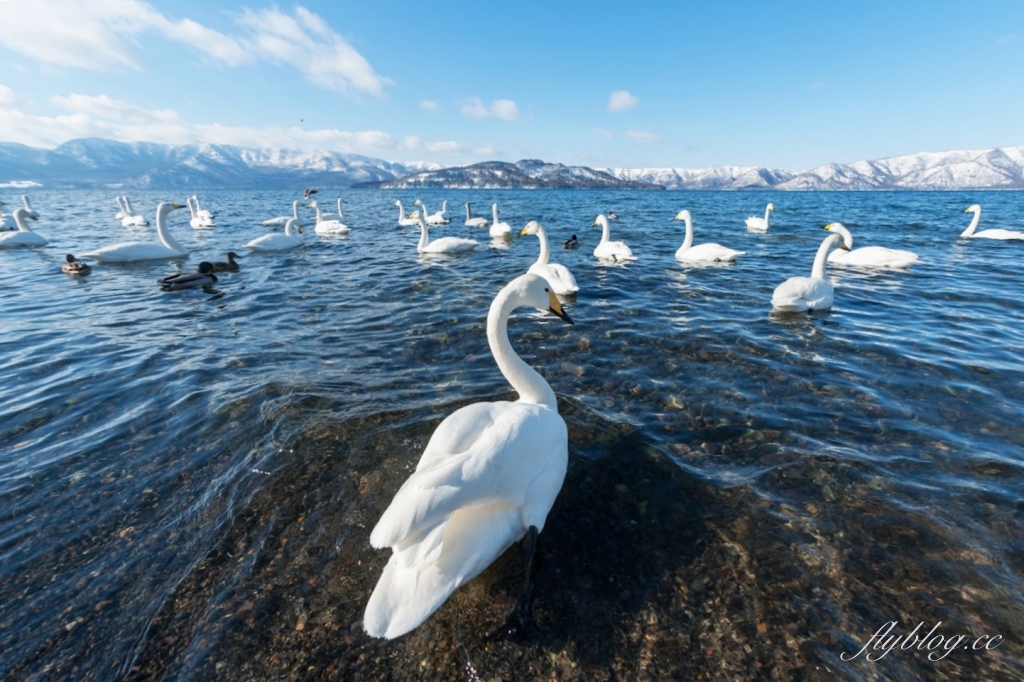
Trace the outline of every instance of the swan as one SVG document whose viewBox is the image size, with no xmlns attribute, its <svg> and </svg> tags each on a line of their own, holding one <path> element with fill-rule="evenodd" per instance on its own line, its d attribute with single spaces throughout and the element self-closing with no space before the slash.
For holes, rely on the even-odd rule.
<svg viewBox="0 0 1024 682">
<path fill-rule="evenodd" d="M 692 247 L 693 237 L 692 217 L 688 209 L 683 209 L 672 220 L 677 221 L 681 220 L 685 222 L 685 240 L 675 254 L 675 258 L 682 262 L 733 262 L 738 256 L 746 254 L 745 252 L 733 250 L 715 243 L 705 243 Z"/>
<path fill-rule="evenodd" d="M 852 250 L 853 240 L 852 234 L 843 224 L 836 222 L 825 226 L 825 230 L 836 232 L 842 236 L 844 248 L 831 251 L 827 259 L 828 263 L 843 265 L 866 267 L 905 268 L 917 262 L 920 258 L 914 253 L 909 251 L 890 249 L 885 247 L 871 246 Z"/>
<path fill-rule="evenodd" d="M 964 213 L 973 212 L 974 216 L 969 226 L 964 232 L 960 234 L 960 238 L 981 238 L 999 240 L 1024 240 L 1024 232 L 1014 231 L 999 228 L 983 230 L 980 232 L 975 232 L 980 220 L 981 210 L 980 205 L 976 204 L 967 208 Z"/>
<path fill-rule="evenodd" d="M 766 207 L 764 217 L 751 216 L 745 219 L 745 224 L 748 230 L 764 232 L 768 232 L 770 214 L 774 211 L 774 207 L 773 203 L 769 203 Z"/>
<path fill-rule="evenodd" d="M 400 200 L 396 200 L 394 205 L 399 208 L 398 226 L 415 226 L 419 223 L 417 221 L 418 211 L 415 212 L 407 217 L 405 213 L 403 204 Z"/>
<path fill-rule="evenodd" d="M 421 215 L 416 218 L 421 230 L 421 234 L 417 249 L 418 253 L 433 254 L 452 254 L 475 250 L 480 245 L 476 240 L 456 237 L 443 237 L 429 242 L 428 227 L 424 219 Z"/>
<path fill-rule="evenodd" d="M 610 230 L 608 220 L 603 214 L 596 217 L 593 226 L 602 226 L 602 238 L 598 246 L 594 249 L 593 254 L 597 259 L 619 262 L 623 261 L 636 260 L 630 248 L 623 241 L 610 241 Z"/>
<path fill-rule="evenodd" d="M 100 262 L 127 262 L 184 258 L 188 256 L 188 250 L 177 242 L 168 232 L 166 224 L 169 212 L 186 207 L 180 204 L 164 202 L 159 204 L 156 210 L 156 225 L 157 233 L 161 243 L 130 242 L 104 247 L 91 253 L 83 254 L 83 258 L 87 258 Z"/>
<path fill-rule="evenodd" d="M 521 624 L 529 623 L 532 593 L 531 568 L 536 539 L 561 488 L 567 468 L 567 428 L 557 409 L 556 395 L 544 378 L 517 355 L 508 340 L 507 324 L 510 314 L 519 307 L 539 308 L 572 323 L 544 278 L 528 273 L 515 278 L 500 291 L 491 304 L 487 318 L 487 340 L 497 366 L 519 397 L 517 401 L 478 402 L 459 409 L 444 419 L 431 436 L 415 470 L 398 491 L 369 536 L 373 548 L 390 547 L 393 552 L 367 604 L 362 624 L 370 636 L 392 639 L 413 630 L 439 608 L 457 587 L 478 575 L 514 543 L 526 535 L 527 569 L 525 593 L 515 614 Z"/>
<path fill-rule="evenodd" d="M 28 195 L 22 195 L 22 199 L 24 207 L 32 218 L 38 219 L 38 213 L 34 211 L 32 207 Z"/>
<path fill-rule="evenodd" d="M 465 203 L 466 213 L 466 218 L 465 225 L 471 227 L 488 227 L 488 222 L 486 218 L 480 217 L 473 217 L 471 213 L 470 203 Z"/>
<path fill-rule="evenodd" d="M 833 286 L 824 279 L 826 258 L 830 250 L 841 242 L 843 236 L 834 232 L 824 240 L 817 251 L 810 277 L 792 277 L 781 284 L 773 291 L 772 302 L 773 308 L 781 311 L 794 312 L 829 309 L 832 305 L 834 293 Z"/>
<path fill-rule="evenodd" d="M 563 243 L 563 249 L 577 249 L 579 245 L 577 237 L 574 233 L 571 238 Z"/>
<path fill-rule="evenodd" d="M 291 216 L 279 216 L 262 221 L 261 225 L 270 227 L 271 226 L 286 225 L 288 221 L 294 219 L 298 227 L 302 227 L 302 221 L 298 213 L 299 201 L 295 200 L 293 203 L 293 212 Z"/>
<path fill-rule="evenodd" d="M 303 245 L 302 232 L 302 228 L 298 223 L 297 219 L 292 218 L 287 221 L 284 233 L 276 233 L 265 235 L 251 241 L 247 244 L 247 248 L 259 251 L 281 251 L 293 249 Z"/>
<path fill-rule="evenodd" d="M 62 266 L 62 272 L 70 275 L 81 276 L 87 275 L 91 273 L 91 268 L 88 264 L 76 259 L 74 255 L 70 254 L 66 254 L 65 258 L 65 262 Z"/>
<path fill-rule="evenodd" d="M 544 277 L 550 284 L 553 292 L 560 295 L 575 294 L 579 289 L 576 280 L 569 270 L 563 265 L 555 263 L 549 263 L 549 244 L 546 233 L 542 225 L 537 220 L 531 220 L 523 229 L 520 236 L 534 235 L 538 237 L 540 245 L 540 253 L 536 262 L 529 267 L 528 272 Z"/>
<path fill-rule="evenodd" d="M 341 204 L 339 202 L 339 220 L 324 220 L 322 210 L 316 201 L 312 201 L 307 207 L 316 210 L 316 222 L 314 231 L 318 234 L 344 234 L 350 231 L 349 227 L 340 221 Z"/>
<path fill-rule="evenodd" d="M 193 273 L 181 273 L 160 279 L 158 283 L 163 290 L 176 290 L 206 286 L 217 282 L 218 278 L 213 274 L 213 265 L 208 262 L 204 261 L 199 263 L 197 271 Z"/>
<path fill-rule="evenodd" d="M 115 220 L 121 221 L 125 217 L 124 208 L 122 202 L 122 197 L 116 195 L 115 200 L 120 210 L 114 216 Z"/>
<path fill-rule="evenodd" d="M 226 271 L 235 272 L 239 270 L 240 266 L 235 259 L 242 257 L 232 251 L 226 252 L 226 261 L 216 261 L 211 263 L 214 272 Z"/>
<path fill-rule="evenodd" d="M 198 209 L 198 199 L 194 196 L 187 198 L 187 204 L 191 215 L 190 224 L 192 228 L 203 228 L 214 227 L 215 225 L 207 212 L 205 217 L 201 215 Z"/>
<path fill-rule="evenodd" d="M 443 216 L 447 211 L 447 200 L 444 200 L 442 210 L 436 213 L 430 214 L 424 202 L 420 199 L 416 199 L 413 204 L 420 206 L 423 210 L 426 222 L 430 225 L 447 225 L 450 221 Z"/>
<path fill-rule="evenodd" d="M 18 229 L 14 226 L 8 226 L 7 221 L 7 217 L 4 213 L 2 207 L 7 204 L 0 200 L 0 231 L 5 231 L 10 230 L 12 231 Z"/>
<path fill-rule="evenodd" d="M 121 196 L 119 204 L 122 208 L 123 215 L 121 222 L 124 227 L 144 227 L 149 225 L 148 221 L 140 215 L 134 214 L 129 200 L 127 196 Z"/>
<path fill-rule="evenodd" d="M 510 238 L 512 234 L 511 226 L 505 222 L 499 222 L 499 211 L 497 203 L 493 203 L 492 206 L 492 210 L 493 222 L 489 230 L 489 235 L 493 238 Z"/>
<path fill-rule="evenodd" d="M 25 208 L 19 207 L 12 212 L 12 217 L 17 227 L 17 231 L 10 231 L 0 232 L 0 248 L 12 248 L 41 246 L 49 243 L 46 239 L 32 231 L 26 224 L 25 220 L 38 220 Z"/>
<path fill-rule="evenodd" d="M 195 206 L 197 216 L 204 218 L 210 221 L 212 227 L 212 220 L 214 216 L 207 210 L 202 208 L 200 201 L 196 194 L 191 195 L 191 199 Z"/>
</svg>

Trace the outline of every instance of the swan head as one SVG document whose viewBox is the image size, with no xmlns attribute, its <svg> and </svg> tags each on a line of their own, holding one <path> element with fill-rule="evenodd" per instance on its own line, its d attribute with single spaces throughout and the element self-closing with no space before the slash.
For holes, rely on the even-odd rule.
<svg viewBox="0 0 1024 682">
<path fill-rule="evenodd" d="M 313 201 L 306 205 L 306 207 L 310 209 L 314 209 L 318 208 L 318 205 L 316 201 Z"/>
<path fill-rule="evenodd" d="M 24 219 L 28 219 L 34 221 L 38 219 L 30 213 L 29 210 L 23 207 L 19 207 L 12 212 L 12 216 L 16 221 Z"/>
<path fill-rule="evenodd" d="M 423 204 L 422 200 L 418 199 L 416 199 L 413 205 L 422 206 Z"/>
<path fill-rule="evenodd" d="M 532 220 L 528 222 L 521 232 L 521 236 L 532 235 L 536 235 L 541 228 L 541 226 L 536 220 Z"/>
<path fill-rule="evenodd" d="M 157 214 L 161 216 L 165 216 L 174 210 L 185 208 L 185 206 L 180 204 L 175 203 L 163 202 L 158 205 L 157 210 Z"/>
<path fill-rule="evenodd" d="M 603 226 L 607 225 L 608 221 L 606 217 L 602 213 L 595 218 L 593 226 Z"/>
<path fill-rule="evenodd" d="M 775 209 L 773 203 L 769 203 L 766 208 L 767 211 L 774 211 Z"/>
<path fill-rule="evenodd" d="M 396 200 L 394 203 L 395 206 L 401 206 L 401 204 L 400 200 Z"/>
<path fill-rule="evenodd" d="M 677 215 L 672 219 L 675 221 L 683 221 L 692 220 L 691 214 L 688 209 L 684 209 L 677 213 Z"/>
<path fill-rule="evenodd" d="M 508 286 L 511 290 L 511 298 L 514 302 L 516 307 L 527 306 L 546 311 L 565 321 L 570 324 L 575 324 L 563 309 L 557 297 L 553 292 L 547 280 L 530 272 L 515 279 Z"/>
<path fill-rule="evenodd" d="M 965 213 L 971 213 L 980 212 L 981 208 L 979 204 L 974 204 L 965 209 Z"/>
<path fill-rule="evenodd" d="M 848 229 L 843 224 L 838 222 L 828 224 L 824 228 L 825 230 L 836 233 L 836 235 L 841 236 L 843 244 L 840 248 L 847 250 L 852 249 L 853 240 L 852 235 Z"/>
</svg>

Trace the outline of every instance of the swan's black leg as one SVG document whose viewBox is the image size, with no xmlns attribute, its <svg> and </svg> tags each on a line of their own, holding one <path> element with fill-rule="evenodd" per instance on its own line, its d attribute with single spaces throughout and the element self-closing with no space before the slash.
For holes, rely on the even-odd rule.
<svg viewBox="0 0 1024 682">
<path fill-rule="evenodd" d="M 487 638 L 493 638 L 499 636 L 516 641 L 524 640 L 530 632 L 536 629 L 532 613 L 533 590 L 532 567 L 539 530 L 532 525 L 524 538 L 525 564 L 525 581 L 523 594 L 517 606 L 508 617 L 502 626 L 488 633 Z"/>
</svg>

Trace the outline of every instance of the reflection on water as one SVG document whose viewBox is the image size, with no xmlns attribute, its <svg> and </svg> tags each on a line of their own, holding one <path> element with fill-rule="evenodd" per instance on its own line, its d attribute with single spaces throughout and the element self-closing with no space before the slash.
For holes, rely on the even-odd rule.
<svg viewBox="0 0 1024 682">
<path fill-rule="evenodd" d="M 387 554 L 369 549 L 368 531 L 411 469 L 439 420 L 466 402 L 510 397 L 487 349 L 483 323 L 493 294 L 537 259 L 536 241 L 518 239 L 457 257 L 420 258 L 417 229 L 395 226 L 393 203 L 418 197 L 368 191 L 346 193 L 348 236 L 305 235 L 306 247 L 286 253 L 244 254 L 240 273 L 221 273 L 214 291 L 160 292 L 155 279 L 215 259 L 266 232 L 260 220 L 286 212 L 294 197 L 282 192 L 210 192 L 201 199 L 217 216 L 217 228 L 194 231 L 175 213 L 170 230 L 194 252 L 186 262 L 95 266 L 88 278 L 62 276 L 63 256 L 130 239 L 153 240 L 154 227 L 126 231 L 114 219 L 113 192 L 34 192 L 45 249 L 0 252 L 4 344 L 0 350 L 0 671 L 14 679 L 471 678 L 656 679 L 675 678 L 1018 679 L 1024 676 L 1021 519 L 1024 452 L 1020 244 L 957 241 L 964 207 L 979 200 L 1000 226 L 1019 230 L 1018 193 L 723 193 L 502 192 L 503 215 L 516 229 L 539 218 L 555 244 L 576 232 L 580 249 L 551 251 L 582 287 L 568 308 L 574 327 L 522 310 L 508 325 L 514 346 L 552 382 L 570 431 L 570 472 L 539 546 L 536 608 L 541 630 L 527 647 L 482 638 L 514 603 L 522 575 L 515 551 L 457 594 L 423 627 L 396 642 L 371 641 L 360 632 L 361 612 Z M 924 261 L 901 273 L 829 268 L 837 299 L 829 313 L 779 316 L 770 313 L 771 292 L 784 278 L 808 273 L 826 222 L 845 223 L 858 242 L 914 250 Z M 895 651 L 876 663 L 841 660 L 890 620 L 941 625 L 945 634 L 1001 634 L 1006 641 L 991 651 L 960 651 L 934 663 L 919 652 Z M 685 267 L 672 259 L 683 237 L 671 218 L 684 207 L 698 220 L 697 242 L 716 241 L 747 252 L 733 265 Z M 640 260 L 611 265 L 594 260 L 594 214 L 612 209 L 621 217 L 612 228 Z M 767 200 L 777 205 L 769 234 L 748 233 L 742 218 L 761 214 Z M 425 192 L 427 204 L 458 206 L 478 193 Z M 148 216 L 170 193 L 138 192 L 132 203 Z M 431 235 L 480 236 L 457 219 Z"/>
</svg>

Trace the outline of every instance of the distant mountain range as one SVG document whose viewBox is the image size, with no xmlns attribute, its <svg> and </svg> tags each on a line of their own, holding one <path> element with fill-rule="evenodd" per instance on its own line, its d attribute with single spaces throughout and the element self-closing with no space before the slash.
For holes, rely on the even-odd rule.
<svg viewBox="0 0 1024 682">
<path fill-rule="evenodd" d="M 398 163 L 357 155 L 323 151 L 308 152 L 218 145 L 168 145 L 153 143 L 127 143 L 92 138 L 73 140 L 51 150 L 0 142 L 0 187 L 125 187 L 262 189 L 275 186 L 309 186 L 321 188 L 376 187 L 387 189 L 437 188 L 460 189 L 522 188 L 780 190 L 901 190 L 1024 189 L 1024 146 L 978 151 L 923 153 L 845 164 L 827 164 L 808 171 L 791 171 L 758 167 L 722 166 L 705 169 L 663 168 L 616 168 L 598 169 L 532 160 L 509 163 L 492 161 L 448 169 L 432 163 Z"/>
</svg>

